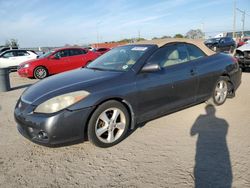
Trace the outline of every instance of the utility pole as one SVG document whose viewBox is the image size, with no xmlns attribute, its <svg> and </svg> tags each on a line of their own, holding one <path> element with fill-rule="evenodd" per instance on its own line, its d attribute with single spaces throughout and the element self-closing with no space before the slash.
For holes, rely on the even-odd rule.
<svg viewBox="0 0 250 188">
<path fill-rule="evenodd" d="M 204 24 L 204 22 L 202 22 L 201 25 L 201 29 L 202 33 L 204 33 L 204 35 L 202 37 L 202 39 L 205 39 Z"/>
<path fill-rule="evenodd" d="M 242 18 L 242 35 L 244 38 L 244 34 L 245 20 L 245 11 L 243 11 Z"/>
<path fill-rule="evenodd" d="M 234 0 L 233 13 L 233 38 L 236 38 L 235 34 L 236 28 L 236 0 Z"/>
<path fill-rule="evenodd" d="M 245 11 L 242 10 L 238 8 L 236 8 L 238 11 L 242 13 L 242 20 L 241 18 L 242 24 L 242 36 L 244 36 L 244 32 L 245 20 Z"/>
</svg>

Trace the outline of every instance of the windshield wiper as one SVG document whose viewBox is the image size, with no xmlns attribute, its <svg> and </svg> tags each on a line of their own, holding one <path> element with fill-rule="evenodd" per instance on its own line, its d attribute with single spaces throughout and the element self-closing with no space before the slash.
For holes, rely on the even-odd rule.
<svg viewBox="0 0 250 188">
<path fill-rule="evenodd" d="M 106 69 L 104 69 L 96 67 L 83 67 L 85 68 L 95 70 L 106 71 Z"/>
</svg>

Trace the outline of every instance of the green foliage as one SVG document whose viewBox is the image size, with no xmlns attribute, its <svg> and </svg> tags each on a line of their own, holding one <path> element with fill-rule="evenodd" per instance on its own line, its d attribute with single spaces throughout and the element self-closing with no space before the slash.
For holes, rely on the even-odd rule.
<svg viewBox="0 0 250 188">
<path fill-rule="evenodd" d="M 200 39 L 204 38 L 205 35 L 204 32 L 203 32 L 199 29 L 193 30 L 195 29 L 192 29 L 188 31 L 186 35 L 188 37 L 186 38 L 195 39 Z"/>
<path fill-rule="evenodd" d="M 18 40 L 16 39 L 9 39 L 11 40 L 6 40 L 5 45 L 5 46 L 12 47 L 19 47 Z"/>
<path fill-rule="evenodd" d="M 177 34 L 173 37 L 176 38 L 183 38 L 185 37 L 181 34 Z"/>
</svg>

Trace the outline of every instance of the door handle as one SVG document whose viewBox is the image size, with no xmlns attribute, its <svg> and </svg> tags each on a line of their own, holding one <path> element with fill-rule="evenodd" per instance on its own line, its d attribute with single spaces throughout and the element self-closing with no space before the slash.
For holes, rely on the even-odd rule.
<svg viewBox="0 0 250 188">
<path fill-rule="evenodd" d="M 190 72 L 190 73 L 193 77 L 196 73 L 195 69 L 191 69 Z"/>
</svg>

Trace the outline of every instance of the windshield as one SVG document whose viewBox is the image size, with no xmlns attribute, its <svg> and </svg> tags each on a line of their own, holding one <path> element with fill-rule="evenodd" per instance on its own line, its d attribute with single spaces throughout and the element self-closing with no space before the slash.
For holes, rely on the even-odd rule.
<svg viewBox="0 0 250 188">
<path fill-rule="evenodd" d="M 87 68 L 92 69 L 102 70 L 119 71 L 128 71 L 137 61 L 149 48 L 149 46 L 135 45 L 129 45 L 127 46 L 123 46 L 115 48 L 103 55 L 98 58 L 87 66 Z"/>
<path fill-rule="evenodd" d="M 52 50 L 51 50 L 39 56 L 39 58 L 45 58 L 49 56 L 56 51 Z"/>
<path fill-rule="evenodd" d="M 208 43 L 212 43 L 217 42 L 221 39 L 219 38 L 211 38 L 213 39 L 209 39 L 205 42 Z"/>
</svg>

